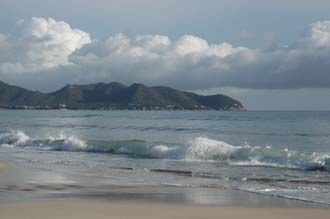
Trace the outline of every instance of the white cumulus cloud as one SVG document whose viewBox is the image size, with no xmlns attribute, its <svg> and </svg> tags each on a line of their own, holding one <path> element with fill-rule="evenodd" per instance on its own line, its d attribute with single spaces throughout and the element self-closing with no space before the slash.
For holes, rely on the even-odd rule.
<svg viewBox="0 0 330 219">
<path fill-rule="evenodd" d="M 171 39 L 167 36 L 159 35 L 143 35 L 133 36 L 122 34 L 114 35 L 103 41 L 92 40 L 88 33 L 80 30 L 71 28 L 69 24 L 51 19 L 33 18 L 28 21 L 19 21 L 20 34 L 16 36 L 1 34 L 0 39 L 0 79 L 29 87 L 48 89 L 55 89 L 67 83 L 89 83 L 103 81 L 118 81 L 124 83 L 140 82 L 155 85 L 167 85 L 182 89 L 203 89 L 229 86 L 233 87 L 263 89 L 300 88 L 330 88 L 330 21 L 322 21 L 311 24 L 305 37 L 298 39 L 289 46 L 279 47 L 271 50 L 253 49 L 245 47 L 236 47 L 227 42 L 212 44 L 201 38 L 191 35 L 185 35 L 177 39 Z M 46 85 L 48 81 L 52 81 L 52 86 Z"/>
<path fill-rule="evenodd" d="M 315 46 L 320 47 L 330 47 L 330 21 L 324 21 L 322 22 L 317 22 L 312 24 L 311 26 L 310 35 L 310 39 L 314 44 Z"/>
<path fill-rule="evenodd" d="M 86 44 L 90 43 L 91 39 L 88 33 L 77 29 L 72 29 L 69 24 L 62 21 L 56 21 L 51 18 L 46 19 L 34 17 L 32 19 L 27 21 L 21 20 L 17 23 L 20 35 L 19 36 L 1 35 L 0 38 L 0 71 L 5 73 L 18 72 L 29 72 L 42 71 L 62 65 L 66 65 L 70 64 L 68 59 L 69 55 Z"/>
</svg>

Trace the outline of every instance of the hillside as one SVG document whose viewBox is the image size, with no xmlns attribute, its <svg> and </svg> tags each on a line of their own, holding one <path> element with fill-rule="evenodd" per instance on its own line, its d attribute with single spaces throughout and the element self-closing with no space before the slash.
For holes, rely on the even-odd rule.
<svg viewBox="0 0 330 219">
<path fill-rule="evenodd" d="M 163 86 L 159 86 L 149 87 L 142 84 L 135 83 L 130 86 L 126 86 L 117 82 L 82 85 L 68 85 L 52 93 L 42 93 L 38 91 L 32 91 L 16 86 L 9 85 L 0 81 L 0 108 L 21 109 L 56 109 L 60 108 L 73 109 L 120 109 L 147 110 L 169 110 L 173 109 L 186 110 L 206 110 L 210 109 L 217 110 L 242 110 L 244 107 L 239 101 L 224 95 L 219 94 L 215 95 L 204 96 L 189 92 L 186 92 Z"/>
</svg>

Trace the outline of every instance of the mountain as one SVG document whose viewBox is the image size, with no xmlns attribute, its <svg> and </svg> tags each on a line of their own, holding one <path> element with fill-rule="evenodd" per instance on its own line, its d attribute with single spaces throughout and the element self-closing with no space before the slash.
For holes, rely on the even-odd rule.
<svg viewBox="0 0 330 219">
<path fill-rule="evenodd" d="M 3 82 L 0 81 L 0 107 L 5 107 L 19 105 L 38 105 L 42 103 L 45 104 L 52 101 L 52 99 L 49 95 L 36 91 L 31 91 L 20 87 L 8 85 Z"/>
<path fill-rule="evenodd" d="M 121 109 L 152 110 L 171 110 L 169 109 L 206 110 L 210 109 L 217 110 L 240 110 L 244 109 L 243 105 L 237 100 L 221 94 L 205 96 L 200 95 L 190 92 L 186 92 L 163 86 L 157 86 L 149 87 L 142 84 L 135 83 L 130 86 L 126 86 L 117 82 L 105 83 L 100 83 L 84 85 L 68 85 L 52 93 L 42 93 L 38 91 L 33 91 L 10 85 L 0 81 L 0 108 L 28 109 L 57 109 L 61 108 L 74 109 Z"/>
</svg>

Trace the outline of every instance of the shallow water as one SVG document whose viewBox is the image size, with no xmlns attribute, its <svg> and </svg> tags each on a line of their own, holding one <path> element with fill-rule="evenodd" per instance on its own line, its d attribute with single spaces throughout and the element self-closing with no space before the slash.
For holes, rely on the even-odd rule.
<svg viewBox="0 0 330 219">
<path fill-rule="evenodd" d="M 225 188 L 307 201 L 330 204 L 330 112 L 264 112 L 170 111 L 48 111 L 10 111 L 2 110 L 0 114 L 0 159 L 16 162 L 36 171 L 32 174 L 21 173 L 22 184 L 64 184 L 73 185 L 92 184 L 96 186 L 112 185 L 117 186 L 157 186 L 161 185 L 188 188 Z"/>
</svg>

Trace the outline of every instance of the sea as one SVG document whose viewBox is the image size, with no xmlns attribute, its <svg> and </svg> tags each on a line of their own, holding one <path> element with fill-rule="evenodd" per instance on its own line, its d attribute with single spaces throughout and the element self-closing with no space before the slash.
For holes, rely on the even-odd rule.
<svg viewBox="0 0 330 219">
<path fill-rule="evenodd" d="M 8 163 L 16 170 L 6 173 L 12 177 L 0 176 L 0 199 L 21 198 L 20 191 L 37 194 L 47 191 L 56 194 L 72 194 L 80 188 L 84 190 L 102 188 L 104 190 L 116 188 L 190 188 L 190 192 L 199 188 L 236 191 L 267 197 L 279 197 L 285 200 L 293 200 L 330 205 L 330 111 L 245 111 L 241 112 L 219 111 L 81 111 L 59 110 L 0 110 L 0 162 Z"/>
</svg>

